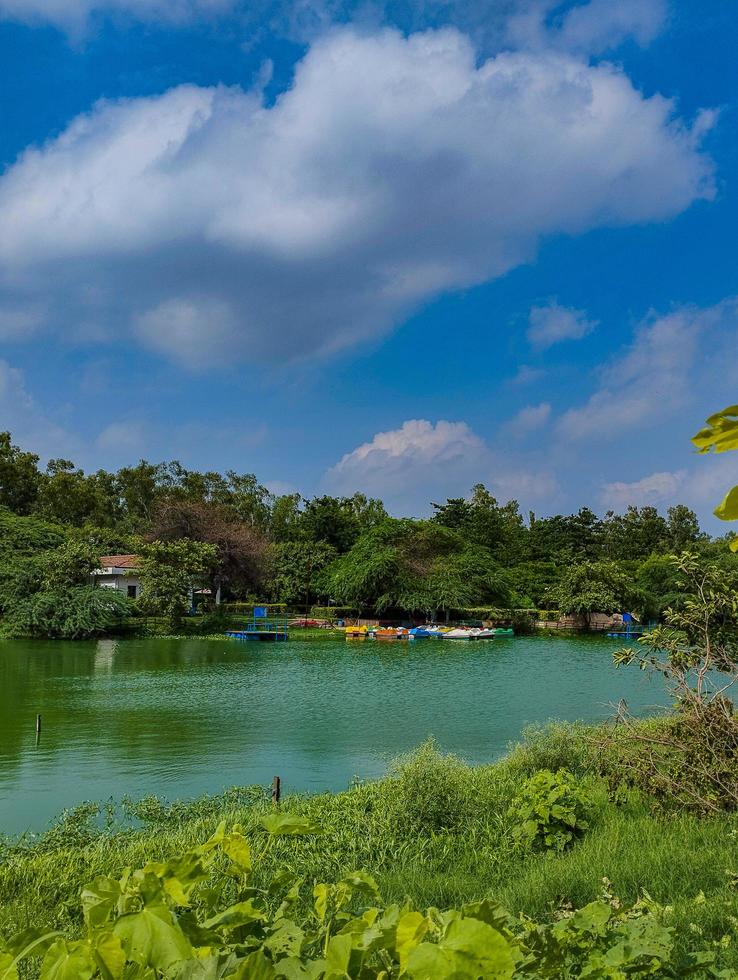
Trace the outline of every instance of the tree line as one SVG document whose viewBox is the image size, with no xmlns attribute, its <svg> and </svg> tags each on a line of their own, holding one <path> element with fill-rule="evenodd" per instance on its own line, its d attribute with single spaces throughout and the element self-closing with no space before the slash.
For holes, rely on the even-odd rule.
<svg viewBox="0 0 738 980">
<path fill-rule="evenodd" d="M 585 506 L 576 513 L 543 518 L 522 513 L 516 500 L 501 503 L 480 483 L 467 496 L 432 503 L 429 519 L 390 518 L 382 501 L 365 495 L 304 497 L 298 493 L 274 495 L 251 473 L 190 471 L 179 462 L 151 463 L 86 473 L 69 460 L 53 459 L 42 469 L 38 456 L 15 445 L 7 431 L 0 434 L 0 611 L 5 632 L 83 635 L 104 630 L 134 610 L 126 597 L 90 587 L 90 574 L 104 554 L 136 553 L 141 556 L 142 595 L 135 609 L 164 614 L 174 623 L 187 609 L 189 585 L 195 580 L 229 600 L 266 600 L 301 609 L 328 605 L 389 615 L 415 614 L 435 618 L 468 610 L 545 608 L 584 614 L 628 609 L 653 618 L 679 593 L 676 572 L 666 556 L 689 548 L 711 553 L 726 564 L 732 561 L 725 541 L 713 541 L 701 530 L 695 512 L 678 503 L 663 515 L 652 505 L 599 516 Z"/>
</svg>

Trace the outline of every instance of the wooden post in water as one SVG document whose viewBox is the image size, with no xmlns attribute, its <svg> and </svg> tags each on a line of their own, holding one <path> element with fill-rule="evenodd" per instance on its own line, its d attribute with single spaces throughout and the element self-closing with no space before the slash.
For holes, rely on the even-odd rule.
<svg viewBox="0 0 738 980">
<path fill-rule="evenodd" d="M 275 805 L 279 804 L 281 795 L 281 781 L 279 776 L 274 776 L 272 784 L 272 789 L 271 793 L 272 797 L 272 801 Z"/>
<path fill-rule="evenodd" d="M 41 730 L 41 722 L 42 718 L 41 714 L 37 714 L 36 717 L 36 734 L 40 736 Z"/>
</svg>

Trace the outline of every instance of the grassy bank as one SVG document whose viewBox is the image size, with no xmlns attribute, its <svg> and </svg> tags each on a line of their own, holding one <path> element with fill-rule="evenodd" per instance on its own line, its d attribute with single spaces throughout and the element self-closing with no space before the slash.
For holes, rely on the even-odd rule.
<svg viewBox="0 0 738 980">
<path fill-rule="evenodd" d="M 738 975 L 738 945 L 735 938 L 738 915 L 738 818 L 729 814 L 711 817 L 655 811 L 652 801 L 633 790 L 612 790 L 594 770 L 590 728 L 559 727 L 531 737 L 499 764 L 470 768 L 427 747 L 397 765 L 387 779 L 351 788 L 344 793 L 284 799 L 281 810 L 309 816 L 326 830 L 320 837 L 277 839 L 255 868 L 256 883 L 268 881 L 280 868 L 295 871 L 306 883 L 304 903 L 315 881 L 334 881 L 360 867 L 376 877 L 385 902 L 409 900 L 417 907 L 448 907 L 492 896 L 515 914 L 524 912 L 541 921 L 551 920 L 562 907 L 579 907 L 601 896 L 605 887 L 627 902 L 646 894 L 668 908 L 661 914 L 677 931 L 677 943 L 684 948 L 718 947 L 721 965 Z M 0 935 L 7 936 L 31 925 L 59 928 L 73 934 L 81 925 L 78 898 L 82 886 L 94 877 L 176 854 L 205 840 L 221 820 L 242 824 L 247 835 L 255 831 L 259 818 L 274 808 L 259 789 L 246 789 L 185 804 L 167 805 L 151 799 L 131 808 L 141 826 L 135 829 L 100 831 L 82 810 L 68 816 L 43 838 L 5 846 L 0 865 Z M 564 765 L 582 779 L 593 802 L 591 826 L 582 839 L 561 854 L 534 853 L 515 847 L 510 803 L 528 776 L 542 768 L 555 770 Z"/>
</svg>

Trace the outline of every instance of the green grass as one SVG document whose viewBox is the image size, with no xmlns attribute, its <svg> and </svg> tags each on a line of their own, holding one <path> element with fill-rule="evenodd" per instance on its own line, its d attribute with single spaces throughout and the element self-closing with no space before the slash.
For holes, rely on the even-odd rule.
<svg viewBox="0 0 738 980">
<path fill-rule="evenodd" d="M 738 870 L 738 817 L 728 814 L 712 817 L 654 811 L 651 802 L 634 790 L 619 793 L 614 803 L 604 781 L 593 772 L 589 730 L 559 727 L 536 735 L 498 764 L 471 768 L 428 745 L 396 764 L 386 780 L 356 786 L 341 794 L 286 798 L 281 808 L 311 817 L 327 830 L 322 837 L 277 840 L 257 867 L 257 878 L 267 879 L 283 866 L 295 870 L 309 883 L 334 880 L 359 867 L 376 876 L 386 902 L 409 898 L 418 906 L 452 906 L 489 895 L 515 913 L 524 912 L 544 921 L 563 905 L 581 906 L 603 894 L 603 877 L 623 901 L 634 900 L 645 891 L 656 901 L 673 908 L 665 914 L 677 930 L 681 947 L 725 942 L 723 937 L 734 936 L 722 953 L 722 964 L 738 974 L 738 893 L 730 873 Z M 0 934 L 7 935 L 34 923 L 75 932 L 79 925 L 78 898 L 81 886 L 93 877 L 175 854 L 207 838 L 220 820 L 242 823 L 248 832 L 272 805 L 260 790 L 252 788 L 170 807 L 149 799 L 135 809 L 142 826 L 136 829 L 99 832 L 80 813 L 72 814 L 41 839 L 5 847 L 0 864 Z M 512 845 L 509 804 L 528 775 L 540 768 L 566 766 L 588 783 L 596 807 L 591 828 L 581 841 L 560 855 L 522 853 Z"/>
</svg>

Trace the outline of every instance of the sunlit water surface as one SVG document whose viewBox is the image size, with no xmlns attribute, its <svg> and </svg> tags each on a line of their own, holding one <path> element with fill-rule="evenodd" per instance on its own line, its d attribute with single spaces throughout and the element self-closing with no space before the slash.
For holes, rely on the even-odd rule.
<svg viewBox="0 0 738 980">
<path fill-rule="evenodd" d="M 318 791 L 344 789 L 353 777 L 375 777 L 385 771 L 388 760 L 434 735 L 443 748 L 476 763 L 497 759 L 526 726 L 552 719 L 593 721 L 610 716 L 617 701 L 624 697 L 633 711 L 645 712 L 667 701 L 663 689 L 635 668 L 615 670 L 610 657 L 618 641 L 576 637 L 530 637 L 481 642 L 421 641 L 410 643 L 349 642 L 332 639 L 271 644 L 247 644 L 224 640 L 106 640 L 83 642 L 0 641 L 0 834 L 43 829 L 58 812 L 83 801 L 155 794 L 169 799 L 190 798 L 236 785 L 267 784 L 279 773 L 286 790 Z M 42 713 L 42 734 L 36 744 L 35 714 Z"/>
</svg>

